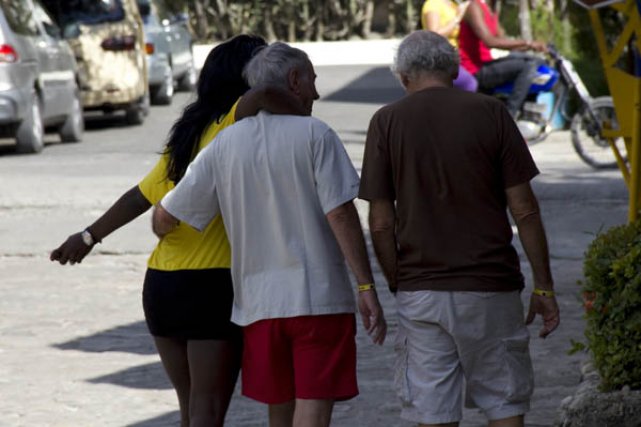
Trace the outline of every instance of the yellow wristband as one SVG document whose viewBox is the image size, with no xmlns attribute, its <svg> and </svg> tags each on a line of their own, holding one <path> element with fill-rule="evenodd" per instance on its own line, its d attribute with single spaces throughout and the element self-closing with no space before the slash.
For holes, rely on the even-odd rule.
<svg viewBox="0 0 641 427">
<path fill-rule="evenodd" d="M 532 292 L 534 294 L 540 296 L 548 297 L 552 297 L 555 296 L 555 292 L 552 290 L 544 290 L 536 288 L 534 288 Z"/>
<path fill-rule="evenodd" d="M 375 287 L 373 283 L 369 283 L 365 284 L 359 284 L 358 287 L 358 291 L 360 292 L 369 291 L 367 290 L 375 289 Z"/>
</svg>

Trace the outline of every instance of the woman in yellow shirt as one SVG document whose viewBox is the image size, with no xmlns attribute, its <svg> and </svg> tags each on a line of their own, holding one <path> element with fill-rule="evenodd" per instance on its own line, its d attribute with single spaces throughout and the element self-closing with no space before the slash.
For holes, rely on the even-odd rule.
<svg viewBox="0 0 641 427">
<path fill-rule="evenodd" d="M 469 5 L 469 0 L 459 3 L 452 0 L 426 0 L 422 6 L 421 15 L 421 29 L 435 32 L 442 36 L 447 38 L 454 47 L 458 47 L 458 41 L 459 27 Z M 459 71 L 458 76 L 453 83 L 454 87 L 473 92 L 477 90 L 478 84 L 476 78 L 464 68 L 459 65 Z"/>
<path fill-rule="evenodd" d="M 242 347 L 242 334 L 240 328 L 230 322 L 233 295 L 230 270 L 230 248 L 221 218 L 217 217 L 201 234 L 184 223 L 159 241 L 149 260 L 143 288 L 143 305 L 146 321 L 165 369 L 177 393 L 181 415 L 181 426 L 223 426 L 224 419 L 239 372 Z M 197 84 L 197 99 L 185 108 L 181 116 L 172 127 L 162 156 L 156 165 L 140 183 L 125 193 L 97 220 L 82 232 L 71 235 L 63 244 L 51 253 L 50 259 L 64 264 L 81 262 L 96 244 L 111 233 L 144 213 L 174 187 L 184 174 L 190 161 L 224 128 L 240 118 L 255 114 L 261 107 L 276 113 L 296 113 L 300 107 L 277 89 L 252 90 L 245 95 L 248 87 L 242 76 L 242 70 L 257 48 L 267 45 L 261 37 L 241 35 L 215 47 L 206 59 Z"/>
</svg>

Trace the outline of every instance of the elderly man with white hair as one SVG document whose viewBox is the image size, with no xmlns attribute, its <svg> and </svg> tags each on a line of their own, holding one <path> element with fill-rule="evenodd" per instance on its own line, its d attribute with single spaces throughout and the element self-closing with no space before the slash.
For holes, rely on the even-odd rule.
<svg viewBox="0 0 641 427">
<path fill-rule="evenodd" d="M 220 212 L 231 244 L 234 297 L 232 321 L 244 327 L 244 349 L 242 367 L 242 390 L 244 395 L 269 405 L 270 427 L 325 427 L 329 425 L 334 401 L 350 399 L 358 394 L 356 379 L 355 304 L 345 261 L 349 264 L 358 284 L 358 306 L 365 328 L 375 343 L 382 344 L 386 334 L 386 324 L 374 285 L 359 218 L 352 201 L 357 195 L 359 178 L 338 136 L 328 125 L 310 116 L 313 102 L 317 97 L 314 68 L 304 52 L 281 43 L 275 43 L 258 52 L 244 71 L 250 87 L 275 86 L 291 92 L 301 103 L 308 116 L 273 115 L 263 111 L 221 131 L 214 141 L 198 155 L 181 181 L 161 202 L 154 212 L 154 230 L 159 236 L 168 233 L 179 219 L 201 230 Z"/>
<path fill-rule="evenodd" d="M 509 113 L 498 99 L 453 88 L 452 81 L 458 70 L 458 54 L 447 40 L 433 32 L 419 31 L 408 35 L 399 46 L 394 69 L 408 94 L 401 100 L 380 109 L 371 120 L 367 136 L 359 197 L 370 201 L 370 228 L 376 254 L 390 288 L 396 295 L 399 324 L 397 342 L 396 386 L 403 405 L 401 416 L 422 426 L 457 426 L 462 418 L 463 390 L 467 406 L 480 408 L 489 420 L 489 426 L 522 427 L 533 388 L 533 372 L 528 348 L 529 334 L 525 324 L 532 322 L 537 314 L 543 317 L 542 338 L 551 333 L 559 325 L 559 310 L 555 299 L 546 238 L 537 202 L 529 182 L 538 172 L 527 147 Z M 508 207 L 516 225 L 521 242 L 533 270 L 533 286 L 528 315 L 525 321 L 521 299 L 524 282 L 517 253 L 511 242 L 513 235 L 507 212 Z"/>
</svg>

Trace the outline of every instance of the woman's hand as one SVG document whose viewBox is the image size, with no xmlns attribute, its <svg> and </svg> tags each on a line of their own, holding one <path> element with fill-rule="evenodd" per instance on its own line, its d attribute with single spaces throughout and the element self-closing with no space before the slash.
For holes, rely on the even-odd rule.
<svg viewBox="0 0 641 427">
<path fill-rule="evenodd" d="M 81 236 L 82 233 L 76 233 L 69 236 L 65 242 L 56 249 L 51 252 L 50 257 L 50 261 L 57 261 L 63 265 L 68 262 L 72 265 L 76 263 L 81 263 L 84 258 L 92 249 L 94 245 L 89 245 L 85 244 Z"/>
</svg>

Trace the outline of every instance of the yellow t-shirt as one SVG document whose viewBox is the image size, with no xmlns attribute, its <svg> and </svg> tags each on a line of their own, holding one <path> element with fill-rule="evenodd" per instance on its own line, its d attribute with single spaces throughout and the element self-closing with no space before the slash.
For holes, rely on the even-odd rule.
<svg viewBox="0 0 641 427">
<path fill-rule="evenodd" d="M 203 231 L 199 232 L 187 224 L 181 222 L 174 230 L 161 239 L 152 253 L 148 261 L 148 268 L 166 271 L 204 269 L 217 268 L 231 268 L 231 252 L 225 229 L 219 214 Z M 148 201 L 155 205 L 174 187 L 174 183 L 167 178 L 168 155 L 162 155 L 157 164 L 139 184 L 139 189 Z M 199 151 L 209 144 L 221 130 L 235 122 L 235 114 L 238 100 L 226 115 L 222 116 L 208 127 L 199 141 Z"/>
<path fill-rule="evenodd" d="M 421 17 L 421 24 L 423 29 L 426 29 L 426 20 L 425 15 L 429 12 L 437 13 L 439 18 L 439 24 L 441 27 L 456 19 L 458 11 L 456 4 L 450 0 L 426 0 L 422 6 Z M 458 45 L 458 41 L 459 27 L 457 26 L 451 34 L 447 37 L 449 42 L 456 48 Z"/>
</svg>

